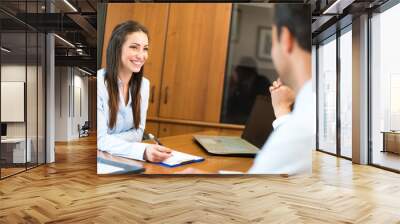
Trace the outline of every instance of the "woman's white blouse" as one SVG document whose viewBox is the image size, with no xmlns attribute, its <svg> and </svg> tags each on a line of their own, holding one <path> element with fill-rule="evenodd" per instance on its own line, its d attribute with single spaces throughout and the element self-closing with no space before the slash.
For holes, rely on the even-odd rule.
<svg viewBox="0 0 400 224">
<path fill-rule="evenodd" d="M 145 126 L 149 96 L 149 80 L 143 77 L 141 85 L 140 96 L 141 94 L 141 120 L 139 124 L 139 128 L 135 129 L 134 127 L 132 111 L 132 101 L 130 91 L 129 94 L 129 100 L 127 105 L 124 104 L 124 98 L 122 95 L 122 81 L 118 83 L 120 92 L 119 97 L 119 109 L 117 113 L 117 118 L 115 127 L 111 130 L 108 126 L 109 120 L 109 111 L 108 102 L 109 98 L 106 86 L 104 82 L 105 70 L 103 68 L 97 72 L 97 145 L 99 150 L 106 151 L 113 155 L 121 156 L 133 159 L 143 160 L 143 156 L 147 143 L 141 143 Z"/>
</svg>

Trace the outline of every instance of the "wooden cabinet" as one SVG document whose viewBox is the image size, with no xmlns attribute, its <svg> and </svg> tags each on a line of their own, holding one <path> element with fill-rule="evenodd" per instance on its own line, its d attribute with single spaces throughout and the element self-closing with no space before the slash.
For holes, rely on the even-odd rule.
<svg viewBox="0 0 400 224">
<path fill-rule="evenodd" d="M 114 3 L 112 4 L 108 4 L 104 39 L 102 67 L 105 67 L 106 59 L 106 50 L 113 28 L 124 21 L 131 20 L 137 21 L 144 25 L 149 30 L 149 57 L 145 65 L 144 70 L 145 77 L 150 80 L 150 96 L 149 101 L 148 116 L 158 116 L 158 113 L 160 90 L 162 68 L 164 59 L 164 54 L 168 15 L 170 4 L 166 3 L 159 3 L 155 4 L 141 3 L 130 4 L 122 3 Z"/>
<path fill-rule="evenodd" d="M 231 7 L 231 4 L 217 4 L 213 3 L 205 4 L 195 4 L 197 3 L 183 4 L 175 3 L 170 6 L 167 35 L 167 40 L 164 63 L 162 82 L 161 103 L 159 116 L 163 118 L 179 119 L 210 122 L 219 122 L 220 116 L 227 53 Z"/>
<path fill-rule="evenodd" d="M 156 136 L 160 135 L 159 134 L 159 122 L 152 121 L 148 121 L 147 120 L 145 129 L 147 133 L 150 133 Z"/>
<path fill-rule="evenodd" d="M 145 75 L 151 82 L 149 107 L 147 117 L 152 119 L 148 120 L 146 127 L 148 131 L 161 137 L 207 130 L 222 130 L 214 125 L 219 123 L 220 119 L 228 45 L 232 3 L 154 3 L 116 4 L 108 4 L 105 29 L 102 66 L 105 66 L 106 47 L 113 28 L 118 24 L 129 19 L 138 21 L 148 28 L 150 38 L 149 43 L 150 47 L 149 58 L 145 65 Z M 207 122 L 211 125 L 195 124 L 197 122 Z M 168 122 L 158 120 L 161 119 L 168 119 Z M 238 132 L 237 127 L 231 130 Z"/>
<path fill-rule="evenodd" d="M 160 137 L 172 136 L 176 135 L 180 135 L 184 134 L 193 133 L 211 130 L 216 131 L 220 130 L 218 128 L 206 127 L 192 125 L 186 124 L 182 124 L 164 123 L 160 123 L 159 134 Z"/>
<path fill-rule="evenodd" d="M 159 137 L 162 137 L 179 135 L 191 133 L 201 132 L 208 131 L 215 131 L 219 133 L 224 135 L 237 136 L 241 136 L 242 132 L 242 129 L 238 128 L 226 128 L 214 126 L 213 127 L 209 126 L 205 126 L 189 124 L 185 124 L 167 123 L 160 122 L 159 129 L 159 134 L 158 132 Z"/>
<path fill-rule="evenodd" d="M 159 124 L 159 128 L 158 135 L 161 137 L 171 136 L 191 133 L 209 131 L 216 131 L 225 135 L 229 135 L 240 136 L 242 133 L 244 128 L 242 125 L 224 124 L 205 122 L 192 121 L 172 119 L 154 118 L 149 118 L 148 122 L 156 122 Z"/>
<path fill-rule="evenodd" d="M 400 132 L 392 131 L 385 131 L 381 132 L 383 135 L 383 148 L 382 152 L 390 152 L 398 154 L 400 154 Z"/>
</svg>

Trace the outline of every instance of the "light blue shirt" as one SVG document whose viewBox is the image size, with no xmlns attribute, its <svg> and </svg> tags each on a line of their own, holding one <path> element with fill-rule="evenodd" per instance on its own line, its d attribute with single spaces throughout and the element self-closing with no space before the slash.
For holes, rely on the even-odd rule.
<svg viewBox="0 0 400 224">
<path fill-rule="evenodd" d="M 312 152 L 315 147 L 315 136 L 316 116 L 315 95 L 312 90 L 312 84 L 309 80 L 301 89 L 296 97 L 294 109 L 291 113 L 274 121 L 274 130 L 256 157 L 252 167 L 249 171 L 249 173 L 258 174 L 286 174 L 290 175 L 305 174 L 310 174 L 312 170 Z"/>
<path fill-rule="evenodd" d="M 109 119 L 109 111 L 108 102 L 109 98 L 107 89 L 104 81 L 105 75 L 105 70 L 102 69 L 97 72 L 97 145 L 99 150 L 105 151 L 113 155 L 125 157 L 133 159 L 142 160 L 145 149 L 148 144 L 144 143 L 141 143 L 145 126 L 149 96 L 149 87 L 150 83 L 149 80 L 143 77 L 140 90 L 141 102 L 140 106 L 141 114 L 141 120 L 139 124 L 139 128 L 135 130 L 134 126 L 132 110 L 132 101 L 130 91 L 129 96 L 128 104 L 125 105 L 125 101 L 122 92 L 122 81 L 118 82 L 119 90 L 119 107 L 115 126 L 112 130 L 108 127 Z"/>
</svg>

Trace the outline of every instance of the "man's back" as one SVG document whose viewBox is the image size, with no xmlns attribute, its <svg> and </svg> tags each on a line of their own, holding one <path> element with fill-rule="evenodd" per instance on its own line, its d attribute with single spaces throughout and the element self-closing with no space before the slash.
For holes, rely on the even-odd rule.
<svg viewBox="0 0 400 224">
<path fill-rule="evenodd" d="M 277 174 L 287 174 L 291 175 L 298 174 L 304 174 L 311 173 L 312 165 L 312 151 L 315 147 L 315 97 L 312 91 L 312 85 L 310 80 L 303 87 L 296 98 L 296 103 L 293 112 L 288 116 L 286 121 L 276 128 L 258 154 L 252 167 L 248 173 Z"/>
</svg>

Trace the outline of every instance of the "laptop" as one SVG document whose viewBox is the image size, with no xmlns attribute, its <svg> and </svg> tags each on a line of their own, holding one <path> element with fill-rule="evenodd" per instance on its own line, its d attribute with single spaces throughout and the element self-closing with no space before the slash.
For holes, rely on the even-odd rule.
<svg viewBox="0 0 400 224">
<path fill-rule="evenodd" d="M 199 145 L 209 153 L 215 155 L 254 157 L 264 144 L 272 131 L 273 131 L 272 123 L 275 119 L 270 96 L 258 95 L 253 106 L 252 110 L 248 119 L 241 137 L 233 136 L 221 136 L 199 135 L 194 135 L 193 138 Z"/>
</svg>

